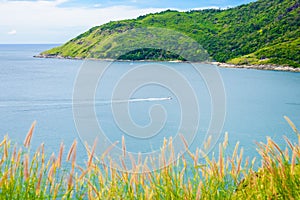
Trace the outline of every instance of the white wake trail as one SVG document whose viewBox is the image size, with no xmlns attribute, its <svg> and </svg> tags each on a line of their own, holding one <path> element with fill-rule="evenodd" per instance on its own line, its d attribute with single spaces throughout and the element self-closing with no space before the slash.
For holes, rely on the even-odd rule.
<svg viewBox="0 0 300 200">
<path fill-rule="evenodd" d="M 134 99 L 120 100 L 113 100 L 110 102 L 115 103 L 123 103 L 132 102 L 136 102 L 151 101 L 165 101 L 170 100 L 173 98 L 171 97 L 161 97 L 159 98 L 138 98 Z"/>
<path fill-rule="evenodd" d="M 41 107 L 48 106 L 63 106 L 82 105 L 99 105 L 104 104 L 119 103 L 138 102 L 144 102 L 163 101 L 172 100 L 172 97 L 163 97 L 155 98 L 151 97 L 153 98 L 135 98 L 131 99 L 113 100 L 94 100 L 96 101 L 90 100 L 86 100 L 82 101 L 72 102 L 72 100 L 68 101 L 63 101 L 49 102 L 33 100 L 33 101 L 27 100 L 29 101 L 4 101 L 0 102 L 0 107 L 28 107 L 37 106 Z"/>
</svg>

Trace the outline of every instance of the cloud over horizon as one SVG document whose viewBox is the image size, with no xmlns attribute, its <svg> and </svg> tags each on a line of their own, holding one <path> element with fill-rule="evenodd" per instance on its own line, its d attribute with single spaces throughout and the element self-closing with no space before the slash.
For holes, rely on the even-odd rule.
<svg viewBox="0 0 300 200">
<path fill-rule="evenodd" d="M 63 43 L 72 38 L 94 26 L 100 25 L 111 21 L 135 18 L 141 15 L 158 12 L 168 9 L 190 10 L 180 6 L 183 2 L 180 0 L 175 0 L 171 4 L 169 0 L 162 4 L 161 1 L 154 0 L 152 4 L 148 1 L 142 0 L 90 0 L 86 1 L 74 0 L 0 0 L 0 26 L 2 31 L 0 31 L 0 43 Z M 186 0 L 186 5 L 200 5 L 193 8 L 200 8 L 217 7 L 213 4 L 207 7 L 207 3 L 191 1 Z M 237 0 L 223 0 L 226 2 L 234 2 Z M 243 2 L 252 0 L 240 0 Z"/>
<path fill-rule="evenodd" d="M 0 10 L 0 26 L 8 31 L 4 34 L 0 34 L 0 43 L 59 43 L 64 42 L 94 26 L 103 24 L 111 21 L 138 17 L 138 16 L 153 12 L 158 12 L 165 9 L 149 8 L 144 9 L 121 5 L 103 8 L 101 6 L 93 8 L 83 7 L 60 7 L 61 4 L 67 2 L 66 0 L 56 0 L 54 1 L 0 1 L 1 5 Z M 14 35 L 18 32 L 15 30 L 19 30 L 17 35 L 13 40 L 7 35 Z"/>
<path fill-rule="evenodd" d="M 9 35 L 13 35 L 17 34 L 17 31 L 16 30 L 12 30 L 6 33 Z"/>
</svg>

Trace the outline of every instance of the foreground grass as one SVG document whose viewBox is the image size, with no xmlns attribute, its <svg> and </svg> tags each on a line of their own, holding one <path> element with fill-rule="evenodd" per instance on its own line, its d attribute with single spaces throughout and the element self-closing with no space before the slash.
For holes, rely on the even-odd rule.
<svg viewBox="0 0 300 200">
<path fill-rule="evenodd" d="M 147 173 L 147 165 L 138 161 L 132 161 L 132 168 L 131 172 L 124 170 L 115 170 L 113 162 L 108 166 L 101 164 L 104 159 L 109 159 L 109 150 L 101 157 L 94 157 L 95 144 L 92 148 L 86 146 L 88 156 L 85 166 L 77 166 L 76 161 L 76 140 L 72 145 L 66 158 L 63 158 L 64 147 L 63 143 L 55 156 L 46 157 L 43 143 L 34 153 L 30 147 L 30 143 L 35 123 L 31 127 L 24 142 L 24 147 L 19 147 L 12 144 L 8 137 L 4 137 L 0 145 L 0 199 L 69 199 L 73 198 L 80 199 L 300 199 L 300 168 L 298 164 L 300 156 L 300 134 L 291 121 L 286 118 L 299 138 L 295 143 L 286 138 L 287 148 L 283 150 L 271 139 L 267 137 L 267 143 L 257 143 L 257 149 L 260 155 L 259 159 L 250 160 L 243 157 L 243 149 L 236 145 L 231 156 L 226 153 L 228 138 L 226 134 L 224 141 L 220 143 L 218 153 L 207 156 L 199 149 L 193 153 L 189 151 L 175 161 L 159 170 Z M 172 138 L 164 143 L 162 150 L 172 149 Z M 61 167 L 66 161 L 70 165 L 66 167 Z M 254 170 L 254 165 L 259 165 L 258 170 Z M 145 173 L 134 173 L 141 171 Z"/>
</svg>

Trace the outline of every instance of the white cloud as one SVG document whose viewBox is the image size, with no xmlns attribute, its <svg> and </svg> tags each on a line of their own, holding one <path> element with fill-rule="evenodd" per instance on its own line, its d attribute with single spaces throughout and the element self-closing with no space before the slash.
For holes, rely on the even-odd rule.
<svg viewBox="0 0 300 200">
<path fill-rule="evenodd" d="M 80 7 L 63 7 L 59 5 L 67 1 L 66 0 L 44 1 L 46 0 L 32 1 L 25 1 L 19 0 L 17 1 L 1 1 L 0 14 L 0 26 L 9 29 L 13 28 L 19 31 L 15 38 L 16 39 L 10 41 L 10 38 L 0 34 L 0 43 L 8 43 L 12 42 L 17 43 L 37 43 L 60 42 L 64 42 L 81 33 L 91 27 L 115 20 L 134 18 L 148 13 L 161 11 L 166 9 L 154 8 L 138 8 L 130 6 L 115 6 L 103 8 L 99 7 L 94 8 Z"/>
<path fill-rule="evenodd" d="M 95 8 L 99 8 L 103 5 L 101 4 L 94 4 L 93 7 Z"/>
<path fill-rule="evenodd" d="M 221 7 L 213 6 L 208 6 L 210 7 L 206 7 L 194 8 L 190 10 L 199 10 L 212 9 L 218 9 Z"/>
<path fill-rule="evenodd" d="M 12 30 L 6 33 L 9 35 L 14 35 L 18 32 L 16 30 Z"/>
<path fill-rule="evenodd" d="M 63 43 L 72 38 L 94 26 L 117 20 L 135 18 L 141 15 L 166 10 L 166 8 L 139 8 L 132 6 L 121 6 L 101 7 L 101 4 L 95 4 L 94 7 L 66 7 L 60 4 L 68 2 L 68 0 L 53 0 L 55 1 L 43 0 L 34 1 L 26 0 L 13 0 L 15 1 L 0 0 L 0 28 L 6 30 L 12 30 L 4 34 L 0 34 L 0 43 Z M 17 35 L 15 30 L 19 30 Z M 11 37 L 12 33 L 16 36 Z"/>
</svg>

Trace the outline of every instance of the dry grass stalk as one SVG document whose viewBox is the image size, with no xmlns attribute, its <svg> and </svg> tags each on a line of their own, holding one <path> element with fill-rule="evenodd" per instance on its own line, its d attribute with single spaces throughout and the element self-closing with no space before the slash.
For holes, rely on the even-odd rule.
<svg viewBox="0 0 300 200">
<path fill-rule="evenodd" d="M 31 126 L 31 128 L 30 128 L 24 141 L 24 145 L 27 149 L 30 145 L 30 144 L 33 133 L 36 123 L 36 121 L 34 121 Z"/>
<path fill-rule="evenodd" d="M 291 127 L 295 133 L 299 135 L 300 134 L 295 125 L 287 116 L 284 116 L 285 119 Z"/>
<path fill-rule="evenodd" d="M 122 137 L 122 149 L 124 159 L 126 156 L 126 150 L 125 139 L 123 135 Z"/>
<path fill-rule="evenodd" d="M 61 167 L 62 157 L 64 149 L 64 147 L 63 143 L 61 143 L 58 156 L 56 163 L 57 168 L 58 167 Z"/>
<path fill-rule="evenodd" d="M 7 180 L 9 176 L 11 171 L 10 170 L 9 168 L 3 175 L 2 173 L 2 176 L 0 180 L 0 186 L 1 188 L 3 184 L 4 185 Z"/>
<path fill-rule="evenodd" d="M 237 168 L 236 174 L 240 174 L 239 173 L 241 169 L 241 165 L 243 156 L 243 148 L 241 148 L 240 153 L 240 155 L 238 159 Z"/>
<path fill-rule="evenodd" d="M 211 144 L 212 136 L 210 135 L 207 139 L 205 143 L 204 144 L 204 150 L 208 150 L 209 149 Z"/>
<path fill-rule="evenodd" d="M 87 166 L 90 167 L 92 163 L 95 151 L 97 143 L 97 138 L 96 138 L 93 145 L 92 150 L 89 156 Z"/>
<path fill-rule="evenodd" d="M 90 180 L 87 180 L 87 182 L 89 186 L 92 190 L 97 196 L 99 198 L 98 190 L 97 189 L 94 185 L 94 184 L 91 183 Z"/>
<path fill-rule="evenodd" d="M 101 160 L 103 160 L 106 156 L 119 142 L 120 141 L 117 141 L 115 142 L 105 150 L 101 157 Z"/>
<path fill-rule="evenodd" d="M 126 171 L 127 171 L 127 168 L 124 160 L 121 156 L 120 158 L 121 164 L 123 169 Z"/>
<path fill-rule="evenodd" d="M 36 194 L 37 196 L 40 191 L 40 188 L 42 180 L 43 174 L 43 169 L 41 169 L 39 174 L 38 181 L 36 188 Z"/>
<path fill-rule="evenodd" d="M 292 154 L 291 169 L 291 174 L 294 175 L 295 171 L 296 162 L 296 158 L 297 154 L 295 149 L 294 148 Z"/>
<path fill-rule="evenodd" d="M 180 134 L 181 139 L 183 142 L 186 149 L 186 151 L 193 160 L 195 160 L 195 156 L 193 155 L 189 149 L 189 146 L 186 140 L 182 134 Z"/>
<path fill-rule="evenodd" d="M 132 168 L 132 173 L 134 173 L 137 168 L 137 166 L 134 158 L 132 154 L 130 153 L 128 154 L 131 162 Z"/>
<path fill-rule="evenodd" d="M 71 190 L 73 186 L 73 179 L 74 169 L 72 166 L 71 172 L 69 176 L 67 184 L 68 188 L 68 190 Z"/>
<path fill-rule="evenodd" d="M 224 158 L 223 153 L 223 149 L 221 144 L 219 144 L 219 167 L 220 177 L 222 180 L 223 177 L 224 171 L 224 167 L 223 156 Z"/>
<path fill-rule="evenodd" d="M 67 161 L 69 161 L 73 152 L 76 148 L 77 142 L 78 141 L 74 140 L 67 155 Z"/>
<path fill-rule="evenodd" d="M 29 161 L 29 156 L 30 155 L 26 154 L 24 156 L 24 176 L 25 180 L 27 180 L 29 176 L 29 167 L 28 169 Z"/>
<path fill-rule="evenodd" d="M 223 144 L 222 144 L 224 149 L 226 149 L 228 144 L 228 132 L 226 132 L 225 135 L 224 139 Z"/>
<path fill-rule="evenodd" d="M 51 184 L 53 181 L 53 175 L 55 170 L 55 166 L 53 163 L 49 170 L 48 175 L 48 177 L 47 175 L 48 179 L 50 182 Z"/>
<path fill-rule="evenodd" d="M 75 168 L 76 162 L 76 151 L 77 153 L 76 149 L 76 145 L 75 147 L 72 154 L 73 154 L 72 157 L 72 168 Z"/>
<path fill-rule="evenodd" d="M 200 180 L 199 184 L 198 184 L 196 196 L 196 200 L 200 200 L 201 198 L 201 191 L 203 184 L 201 180 Z"/>
<path fill-rule="evenodd" d="M 8 136 L 7 138 L 7 134 L 5 137 L 4 135 L 4 138 L 0 144 L 0 148 L 1 147 L 5 144 L 6 144 Z"/>
</svg>

